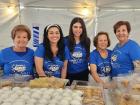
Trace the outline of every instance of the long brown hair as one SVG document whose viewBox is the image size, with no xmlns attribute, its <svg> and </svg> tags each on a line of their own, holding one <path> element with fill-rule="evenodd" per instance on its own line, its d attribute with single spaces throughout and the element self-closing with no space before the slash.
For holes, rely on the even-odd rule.
<svg viewBox="0 0 140 105">
<path fill-rule="evenodd" d="M 75 45 L 76 45 L 76 40 L 75 42 L 72 26 L 73 28 L 73 24 L 77 23 L 77 22 L 81 24 L 82 28 L 82 34 L 80 36 L 80 43 L 83 48 L 85 48 L 87 55 L 85 56 L 89 57 L 90 51 L 90 39 L 88 38 L 85 24 L 82 18 L 78 17 L 77 17 L 73 18 L 73 20 L 71 22 L 69 30 L 69 34 L 68 39 L 69 43 L 68 46 L 70 50 L 71 53 L 73 53 Z"/>
</svg>

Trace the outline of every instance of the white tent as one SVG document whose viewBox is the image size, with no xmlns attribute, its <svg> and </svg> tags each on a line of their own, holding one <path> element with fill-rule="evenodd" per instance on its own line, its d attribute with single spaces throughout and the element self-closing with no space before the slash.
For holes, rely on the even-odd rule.
<svg viewBox="0 0 140 105">
<path fill-rule="evenodd" d="M 40 43 L 42 39 L 42 35 L 44 27 L 49 24 L 60 24 L 63 30 L 64 34 L 64 35 L 68 35 L 69 25 L 73 17 L 74 17 L 78 16 L 83 18 L 86 24 L 87 29 L 89 37 L 92 39 L 97 32 L 100 31 L 107 31 L 110 35 L 110 37 L 112 42 L 111 49 L 117 42 L 115 41 L 117 41 L 112 28 L 115 22 L 119 20 L 128 20 L 131 24 L 132 25 L 131 38 L 132 38 L 138 42 L 140 41 L 140 38 L 138 34 L 140 33 L 140 28 L 139 30 L 140 24 L 139 20 L 140 18 L 140 0 L 0 0 L 0 20 L 1 18 L 0 25 L 0 36 L 1 34 L 0 42 L 0 49 L 10 46 L 12 43 L 11 37 L 10 36 L 10 32 L 13 27 L 18 24 L 25 24 L 29 26 L 32 31 L 32 26 L 37 26 L 39 27 L 39 31 L 40 41 Z M 89 9 L 89 13 L 85 14 L 81 14 L 83 9 Z M 29 46 L 32 47 L 32 42 L 31 40 Z M 12 10 L 8 9 L 13 9 L 13 12 Z"/>
<path fill-rule="evenodd" d="M 102 30 L 109 32 L 111 38 L 112 46 L 110 47 L 114 47 L 114 44 L 115 46 L 117 40 L 113 32 L 113 26 L 117 21 L 122 20 L 126 20 L 130 22 L 132 30 L 131 31 L 130 35 L 132 35 L 129 37 L 135 40 L 140 44 L 140 38 L 139 33 L 140 35 L 140 28 L 139 30 L 140 24 L 140 20 L 139 22 L 140 16 L 140 0 L 98 0 L 97 5 L 98 8 L 97 13 L 97 31 L 101 31 Z"/>
</svg>

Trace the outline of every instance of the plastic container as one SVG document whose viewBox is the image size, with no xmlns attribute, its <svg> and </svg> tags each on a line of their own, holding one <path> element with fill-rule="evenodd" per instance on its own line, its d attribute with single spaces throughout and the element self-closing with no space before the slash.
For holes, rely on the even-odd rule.
<svg viewBox="0 0 140 105">
<path fill-rule="evenodd" d="M 112 98 L 113 105 L 140 105 L 140 96 L 136 95 L 129 94 L 119 93 L 113 92 L 115 93 L 111 95 L 111 100 Z"/>
<path fill-rule="evenodd" d="M 29 86 L 32 88 L 65 88 L 65 87 L 68 82 L 68 80 L 67 79 L 63 79 L 54 77 L 40 77 L 42 78 L 37 78 L 33 80 L 30 81 Z"/>
<path fill-rule="evenodd" d="M 140 98 L 140 82 L 136 81 L 135 82 L 134 80 L 130 82 L 130 91 L 129 89 L 130 93 L 130 94 L 137 95 L 139 95 Z"/>
<path fill-rule="evenodd" d="M 140 73 L 140 60 L 136 60 L 134 63 L 135 68 L 134 69 L 135 74 L 136 73 Z"/>
<path fill-rule="evenodd" d="M 73 89 L 82 91 L 84 93 L 83 98 L 83 105 L 95 105 L 93 104 L 98 105 L 104 105 L 105 103 L 104 99 L 103 86 L 101 84 L 88 82 L 86 81 L 80 81 L 74 80 L 72 83 L 71 88 Z"/>
<path fill-rule="evenodd" d="M 1 76 L 0 79 L 0 88 L 5 87 L 9 86 L 7 87 L 13 87 L 14 83 L 14 79 L 12 75 L 10 76 Z"/>
<path fill-rule="evenodd" d="M 0 87 L 10 86 L 11 87 L 24 87 L 28 86 L 28 83 L 30 79 L 31 81 L 32 77 L 33 76 L 27 75 L 13 74 L 12 75 L 2 76 L 0 78 Z"/>
<path fill-rule="evenodd" d="M 132 75 L 132 81 L 136 82 L 140 82 L 140 73 L 134 72 Z"/>
<path fill-rule="evenodd" d="M 117 89 L 119 89 L 123 92 L 127 92 L 128 91 L 130 87 L 130 83 L 133 79 L 133 74 L 132 73 L 128 75 L 120 75 L 117 77 L 113 77 L 113 80 L 112 80 L 114 84 L 115 84 Z"/>
<path fill-rule="evenodd" d="M 113 78 L 113 81 L 116 85 L 116 87 L 108 90 L 111 92 L 109 92 L 109 96 L 111 100 L 112 103 L 113 101 L 113 105 L 140 105 L 140 82 L 136 79 L 139 78 L 140 75 L 136 73 L 137 74 L 127 75 L 129 76 L 124 76 Z"/>
<path fill-rule="evenodd" d="M 14 87 L 25 87 L 29 86 L 29 82 L 32 78 L 32 76 L 30 75 L 24 75 L 16 74 L 13 76 L 14 80 Z"/>
</svg>

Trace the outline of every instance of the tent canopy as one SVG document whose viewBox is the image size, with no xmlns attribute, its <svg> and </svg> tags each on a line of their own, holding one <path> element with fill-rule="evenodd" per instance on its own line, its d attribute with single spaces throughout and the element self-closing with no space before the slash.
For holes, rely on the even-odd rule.
<svg viewBox="0 0 140 105">
<path fill-rule="evenodd" d="M 0 0 L 0 6 L 1 8 L 6 6 L 8 5 L 12 5 L 19 6 L 19 5 L 27 7 L 42 8 L 76 8 L 86 6 L 92 7 L 96 4 L 97 7 L 101 8 L 120 9 L 120 8 L 125 9 L 140 9 L 140 0 Z"/>
<path fill-rule="evenodd" d="M 113 32 L 113 28 L 112 28 L 115 23 L 120 20 L 126 20 L 130 22 L 132 27 L 131 35 L 130 37 L 138 42 L 140 39 L 139 35 L 140 33 L 139 26 L 140 28 L 140 21 L 139 23 L 140 15 L 140 0 L 0 0 L 0 30 L 1 37 L 5 38 L 4 39 L 0 39 L 0 49 L 9 46 L 13 43 L 10 37 L 10 32 L 13 27 L 17 24 L 25 24 L 29 26 L 31 30 L 34 25 L 39 26 L 40 28 L 39 32 L 40 36 L 40 43 L 42 39 L 42 33 L 45 26 L 49 24 L 58 24 L 62 27 L 64 34 L 64 35 L 68 35 L 69 27 L 70 21 L 71 23 L 72 18 L 78 16 L 83 18 L 85 22 L 87 27 L 87 31 L 90 38 L 93 39 L 97 32 L 101 31 L 105 31 L 108 32 L 112 41 L 111 47 L 112 49 L 117 42 L 117 40 Z M 90 16 L 89 17 L 82 14 L 81 13 L 81 12 L 84 8 L 88 8 L 90 12 Z M 10 8 L 11 7 L 13 8 L 17 11 L 13 13 L 9 13 L 9 14 L 5 12 L 6 8 Z M 33 47 L 32 46 L 32 42 L 31 40 L 29 46 Z"/>
</svg>

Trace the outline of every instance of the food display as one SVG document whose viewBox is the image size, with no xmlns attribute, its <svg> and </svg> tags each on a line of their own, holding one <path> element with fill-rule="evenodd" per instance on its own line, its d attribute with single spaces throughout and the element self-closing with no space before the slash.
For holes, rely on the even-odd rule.
<svg viewBox="0 0 140 105">
<path fill-rule="evenodd" d="M 121 92 L 120 90 L 114 90 L 116 91 L 112 91 L 111 94 L 111 99 L 114 104 L 115 105 L 140 105 L 140 95 L 135 95 L 128 92 L 128 93 Z"/>
<path fill-rule="evenodd" d="M 39 78 L 32 80 L 29 82 L 29 86 L 33 88 L 64 88 L 68 81 L 67 79 L 63 79 L 52 77 L 42 77 L 40 78 Z"/>
<path fill-rule="evenodd" d="M 109 90 L 108 95 L 111 98 L 107 99 L 106 97 L 105 90 L 104 90 L 102 85 L 101 84 L 86 82 L 88 81 L 73 81 L 71 87 L 66 87 L 68 80 L 54 77 L 46 77 L 38 78 L 28 81 L 26 80 L 22 77 L 10 78 L 12 77 L 6 78 L 5 77 L 0 79 L 0 105 L 140 105 L 140 82 L 138 78 L 136 80 L 138 81 L 134 81 L 134 79 L 128 78 L 122 77 L 118 77 L 114 80 L 110 82 L 112 88 L 106 89 Z M 109 101 L 114 104 L 107 104 L 107 101 Z"/>
<path fill-rule="evenodd" d="M 31 79 L 33 78 L 29 75 L 20 75 L 16 74 L 18 75 L 3 76 L 0 77 L 0 88 L 8 86 L 11 87 L 23 87 L 28 86 L 28 83 L 30 79 Z"/>
<path fill-rule="evenodd" d="M 15 87 L 11 88 L 9 87 L 5 87 L 0 89 L 0 105 L 82 105 L 82 92 L 77 90 L 66 89 L 58 88 L 60 89 L 48 88 L 36 88 L 22 87 L 24 88 L 19 87 Z"/>
<path fill-rule="evenodd" d="M 140 83 L 137 83 L 133 85 L 132 88 L 132 89 L 137 91 L 140 92 Z"/>
<path fill-rule="evenodd" d="M 125 88 L 129 87 L 130 83 L 131 79 L 132 81 L 132 76 L 131 75 L 127 76 L 125 75 L 121 75 L 123 76 L 113 77 L 113 83 L 119 88 Z"/>
<path fill-rule="evenodd" d="M 133 75 L 133 79 L 130 83 L 130 87 L 132 95 L 133 94 L 140 95 L 140 74 L 134 73 Z"/>
<path fill-rule="evenodd" d="M 38 78 L 31 80 L 29 79 L 31 79 L 30 76 L 7 76 L 9 77 L 5 76 L 7 77 L 1 77 L 0 80 L 0 88 L 9 86 L 10 87 L 24 87 L 39 88 L 64 88 L 68 81 L 67 79 L 64 79 L 52 77 L 48 77 Z"/>
<path fill-rule="evenodd" d="M 7 77 L 8 76 L 3 76 L 1 77 L 0 78 L 0 88 L 9 86 L 10 87 L 14 86 L 13 85 L 13 78 L 11 76 Z"/>
<path fill-rule="evenodd" d="M 88 82 L 82 81 L 74 81 L 72 84 L 72 88 L 75 90 L 79 90 L 83 92 L 84 93 L 83 96 L 83 104 L 86 105 L 105 105 L 104 100 L 103 90 L 102 86 L 98 85 L 100 84 L 96 85 L 98 84 L 95 85 Z"/>
<path fill-rule="evenodd" d="M 139 77 L 138 78 L 135 76 L 136 79 L 134 79 L 134 76 L 133 74 L 129 79 L 124 77 L 121 77 L 121 80 L 119 76 L 119 80 L 117 77 L 118 80 L 115 80 L 114 83 L 116 82 L 116 88 L 111 89 L 110 92 L 110 97 L 112 101 L 114 104 L 115 105 L 140 105 L 140 82 L 138 81 L 136 81 Z"/>
<path fill-rule="evenodd" d="M 0 87 L 14 86 L 13 85 L 13 84 L 12 80 L 1 80 L 0 83 L 1 84 Z"/>
</svg>

